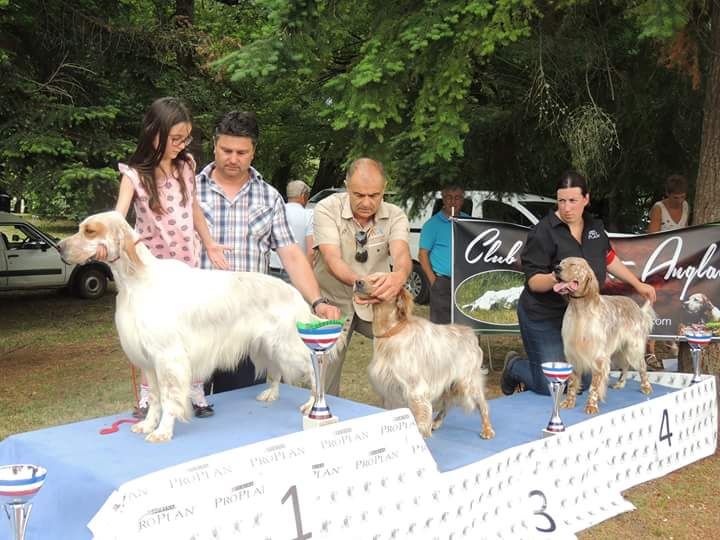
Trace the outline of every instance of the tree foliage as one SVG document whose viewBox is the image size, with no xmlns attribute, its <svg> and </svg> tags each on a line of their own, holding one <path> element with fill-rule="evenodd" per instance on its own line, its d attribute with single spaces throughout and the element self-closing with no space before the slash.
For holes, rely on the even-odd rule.
<svg viewBox="0 0 720 540">
<path fill-rule="evenodd" d="M 609 224 L 623 230 L 638 225 L 651 200 L 662 195 L 663 179 L 676 171 L 693 177 L 698 170 L 706 75 L 713 54 L 707 51 L 710 12 L 704 0 L 440 0 L 416 1 L 280 0 L 231 1 L 83 0 L 76 2 L 32 0 L 0 3 L 0 29 L 13 39 L 0 41 L 2 136 L 0 143 L 0 180 L 12 193 L 26 195 L 47 213 L 82 214 L 113 200 L 117 179 L 114 165 L 132 149 L 142 113 L 152 99 L 166 94 L 186 98 L 195 115 L 198 161 L 210 160 L 210 136 L 217 117 L 232 108 L 256 110 L 262 127 L 255 165 L 281 190 L 290 178 L 314 179 L 314 189 L 340 184 L 344 165 L 355 156 L 371 155 L 383 160 L 394 184 L 405 195 L 419 195 L 452 181 L 473 188 L 552 194 L 555 177 L 565 168 L 576 167 L 590 175 L 594 202 Z"/>
<path fill-rule="evenodd" d="M 601 212 L 620 229 L 638 223 L 650 200 L 661 195 L 664 177 L 675 171 L 693 175 L 697 166 L 702 98 L 683 69 L 675 69 L 662 46 L 688 25 L 689 15 L 700 2 L 667 0 L 626 1 L 576 0 L 550 2 L 464 0 L 379 2 L 303 1 L 270 0 L 257 3 L 267 10 L 267 21 L 272 30 L 221 59 L 216 65 L 233 80 L 274 84 L 298 74 L 309 83 L 307 98 L 315 112 L 348 141 L 347 159 L 364 153 L 382 158 L 401 192 L 417 195 L 451 181 L 471 187 L 551 193 L 554 178 L 565 168 L 575 167 L 590 175 Z"/>
</svg>

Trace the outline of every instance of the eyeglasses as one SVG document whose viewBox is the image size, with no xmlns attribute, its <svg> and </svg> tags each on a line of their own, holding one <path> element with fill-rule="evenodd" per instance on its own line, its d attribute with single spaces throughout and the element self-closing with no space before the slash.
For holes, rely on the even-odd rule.
<svg viewBox="0 0 720 540">
<path fill-rule="evenodd" d="M 368 240 L 368 236 L 366 230 L 358 230 L 355 235 L 355 240 L 357 245 L 356 249 L 355 258 L 356 261 L 362 263 L 366 262 L 368 259 L 368 253 L 365 247 Z"/>
<path fill-rule="evenodd" d="M 186 138 L 176 137 L 171 137 L 170 140 L 171 144 L 175 145 L 176 146 L 188 146 L 192 143 L 193 139 L 192 135 L 187 137 Z"/>
</svg>

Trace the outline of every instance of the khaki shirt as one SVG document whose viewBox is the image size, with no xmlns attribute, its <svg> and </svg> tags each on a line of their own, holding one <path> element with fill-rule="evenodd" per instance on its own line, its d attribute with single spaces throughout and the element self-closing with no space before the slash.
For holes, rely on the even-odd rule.
<svg viewBox="0 0 720 540">
<path fill-rule="evenodd" d="M 340 247 L 342 260 L 362 277 L 377 272 L 390 272 L 390 259 L 389 242 L 396 240 L 408 242 L 409 232 L 409 222 L 404 212 L 398 207 L 390 203 L 382 202 L 375 216 L 374 224 L 368 227 L 368 240 L 365 246 L 368 252 L 368 260 L 363 263 L 355 261 L 355 255 L 358 247 L 355 238 L 355 233 L 363 228 L 353 219 L 348 193 L 337 193 L 322 200 L 314 209 L 314 248 L 324 243 Z M 372 321 L 372 305 L 357 305 L 353 300 L 353 287 L 345 284 L 332 275 L 323 257 L 318 251 L 315 256 L 314 269 L 322 294 L 339 307 L 343 314 L 349 318 L 355 313 L 363 320 Z"/>
</svg>

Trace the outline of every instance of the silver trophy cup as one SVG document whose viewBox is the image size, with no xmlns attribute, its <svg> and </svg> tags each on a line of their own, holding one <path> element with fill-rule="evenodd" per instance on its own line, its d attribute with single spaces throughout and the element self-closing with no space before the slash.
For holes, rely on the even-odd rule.
<svg viewBox="0 0 720 540">
<path fill-rule="evenodd" d="M 713 333 L 703 325 L 694 325 L 685 329 L 684 333 L 690 349 L 693 366 L 694 375 L 691 384 L 697 383 L 701 381 L 702 361 L 702 349 L 712 341 Z"/>
<path fill-rule="evenodd" d="M 543 437 L 554 435 L 565 431 L 565 426 L 559 414 L 560 404 L 565 385 L 573 370 L 572 365 L 565 362 L 546 362 L 541 365 L 544 375 L 548 382 L 549 389 L 553 404 L 553 409 L 551 417 L 547 427 L 543 431 Z"/>
<path fill-rule="evenodd" d="M 332 414 L 329 407 L 326 402 L 325 395 L 325 382 L 327 367 L 327 359 L 325 351 L 312 351 L 312 364 L 316 385 L 317 397 L 307 418 L 314 420 L 327 420 L 331 418 Z"/>
<path fill-rule="evenodd" d="M 309 414 L 303 418 L 303 429 L 309 429 L 337 422 L 338 418 L 332 414 L 325 398 L 325 382 L 327 366 L 330 359 L 329 352 L 334 346 L 342 332 L 344 320 L 330 320 L 312 323 L 297 323 L 297 328 L 301 338 L 312 354 L 312 362 L 316 392 L 315 399 Z"/>
<path fill-rule="evenodd" d="M 41 466 L 24 464 L 0 466 L 0 501 L 3 505 L 4 511 L 10 523 L 13 540 L 24 540 L 27 525 L 32 506 L 31 500 L 40 489 L 44 483 L 47 471 Z"/>
</svg>

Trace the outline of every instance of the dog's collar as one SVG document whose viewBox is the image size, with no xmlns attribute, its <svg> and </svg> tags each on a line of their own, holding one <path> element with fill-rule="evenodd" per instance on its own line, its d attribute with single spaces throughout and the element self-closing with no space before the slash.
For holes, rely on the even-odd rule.
<svg viewBox="0 0 720 540">
<path fill-rule="evenodd" d="M 118 255 L 118 256 L 111 260 L 109 260 L 108 259 L 107 264 L 111 264 L 119 260 L 120 259 L 120 255 Z M 139 237 L 134 243 L 134 245 L 136 245 L 140 242 L 142 241 L 142 237 Z"/>
<path fill-rule="evenodd" d="M 388 330 L 388 331 L 381 335 L 374 335 L 374 337 L 378 339 L 387 338 L 391 337 L 397 334 L 408 324 L 408 320 L 406 319 L 399 322 Z"/>
</svg>

